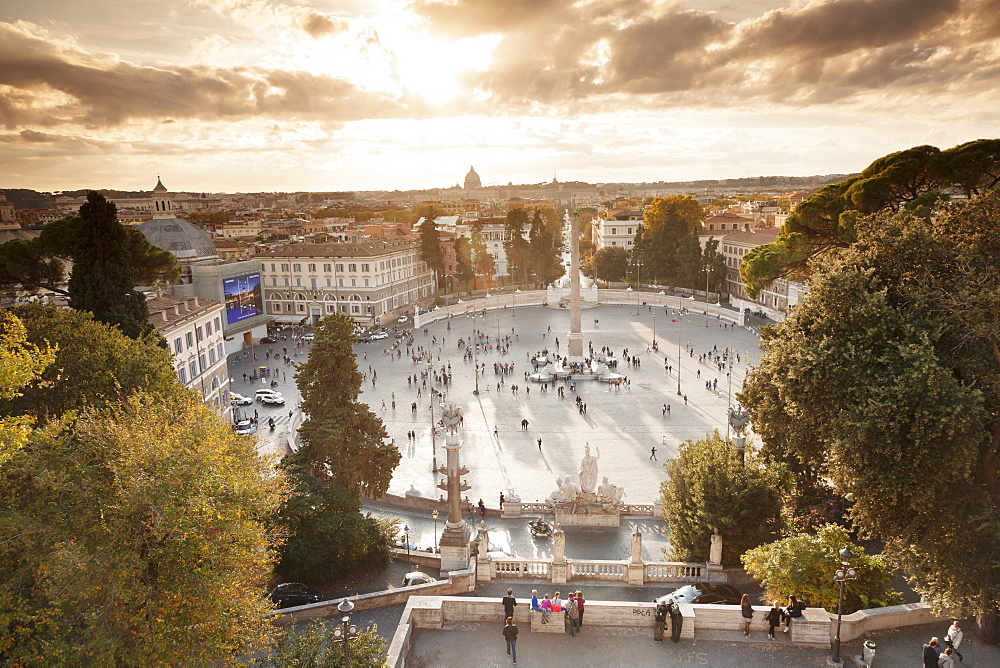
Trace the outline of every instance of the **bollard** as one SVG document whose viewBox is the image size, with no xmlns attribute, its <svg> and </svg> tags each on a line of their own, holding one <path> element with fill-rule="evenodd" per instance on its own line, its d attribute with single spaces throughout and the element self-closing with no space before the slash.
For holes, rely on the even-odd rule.
<svg viewBox="0 0 1000 668">
<path fill-rule="evenodd" d="M 870 668 L 874 659 L 876 651 L 876 644 L 871 640 L 867 640 L 862 645 L 862 655 L 855 657 L 857 663 L 866 668 Z"/>
</svg>

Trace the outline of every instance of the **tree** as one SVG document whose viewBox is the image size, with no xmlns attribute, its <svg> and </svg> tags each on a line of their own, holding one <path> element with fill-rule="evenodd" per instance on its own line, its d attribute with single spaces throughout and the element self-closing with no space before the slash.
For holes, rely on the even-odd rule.
<svg viewBox="0 0 1000 668">
<path fill-rule="evenodd" d="M 708 290 L 718 292 L 720 285 L 724 283 L 728 273 L 725 256 L 718 252 L 719 241 L 712 237 L 706 243 L 701 256 L 701 277 L 698 283 L 707 284 Z"/>
<path fill-rule="evenodd" d="M 769 447 L 783 450 L 833 481 L 838 492 L 854 500 L 850 518 L 860 533 L 885 540 L 886 551 L 906 572 L 914 588 L 939 611 L 959 609 L 979 615 L 984 637 L 991 643 L 1000 640 L 997 618 L 1000 602 L 1000 440 L 1000 268 L 995 259 L 1000 256 L 1000 202 L 994 193 L 963 203 L 952 203 L 930 221 L 904 213 L 876 215 L 858 220 L 856 244 L 820 265 L 810 282 L 810 295 L 788 319 L 762 333 L 764 356 L 738 396 L 753 416 L 754 428 Z"/>
<path fill-rule="evenodd" d="M 545 286 L 565 274 L 562 264 L 556 254 L 557 241 L 560 235 L 558 217 L 551 207 L 535 208 L 528 240 L 526 251 L 530 280 Z"/>
<path fill-rule="evenodd" d="M 444 266 L 444 254 L 440 242 L 440 237 L 436 222 L 437 211 L 432 207 L 420 207 L 423 211 L 423 221 L 420 226 L 419 234 L 420 252 L 421 259 L 435 272 L 435 288 L 439 287 Z"/>
<path fill-rule="evenodd" d="M 134 290 L 138 276 L 130 260 L 130 243 L 124 227 L 118 222 L 115 205 L 96 192 L 91 192 L 86 203 L 80 209 L 80 227 L 73 244 L 74 264 L 68 287 L 71 305 L 74 309 L 92 312 L 97 320 L 120 327 L 123 333 L 132 338 L 137 338 L 151 331 L 145 297 Z"/>
<path fill-rule="evenodd" d="M 703 562 L 708 560 L 711 534 L 717 527 L 723 537 L 723 563 L 735 564 L 745 551 L 776 539 L 782 530 L 781 512 L 782 496 L 789 485 L 783 467 L 774 465 L 757 456 L 753 450 L 747 449 L 745 466 L 741 465 L 735 446 L 715 433 L 697 441 L 687 441 L 680 446 L 678 456 L 664 464 L 668 479 L 660 485 L 664 519 L 670 524 L 670 559 L 676 561 Z"/>
<path fill-rule="evenodd" d="M 597 250 L 592 259 L 592 263 L 594 274 L 598 279 L 609 281 L 621 281 L 628 270 L 628 255 L 624 247 L 610 246 Z"/>
<path fill-rule="evenodd" d="M 381 419 L 370 410 L 367 405 L 358 401 L 362 381 L 352 346 L 356 340 L 353 323 L 346 315 L 339 313 L 324 317 L 315 333 L 315 340 L 307 362 L 298 371 L 296 378 L 302 397 L 301 407 L 307 418 L 300 428 L 302 444 L 294 459 L 310 463 L 313 475 L 320 479 L 336 481 L 355 494 L 363 494 L 379 498 L 387 490 L 393 471 L 400 461 L 400 453 L 396 447 L 385 442 L 388 437 Z"/>
<path fill-rule="evenodd" d="M 523 209 L 513 209 L 507 213 L 505 225 L 503 246 L 506 254 L 508 266 L 508 273 L 512 282 L 520 278 L 520 282 L 526 283 L 530 262 L 528 241 L 524 238 L 525 228 L 528 223 L 527 212 Z"/>
<path fill-rule="evenodd" d="M 471 254 L 475 273 L 478 276 L 483 276 L 488 283 L 495 272 L 495 261 L 492 255 L 488 252 L 482 230 L 482 225 L 478 220 L 473 225 L 470 241 Z"/>
<path fill-rule="evenodd" d="M 41 348 L 28 341 L 27 329 L 19 318 L 10 311 L 0 312 L 0 402 L 9 402 L 19 398 L 25 386 L 36 380 L 55 359 L 55 352 L 48 347 Z M 32 422 L 28 416 L 17 415 L 0 418 L 0 465 L 20 447 L 28 436 Z"/>
<path fill-rule="evenodd" d="M 455 241 L 456 265 L 456 276 L 468 289 L 469 283 L 475 278 L 474 265 L 472 255 L 472 247 L 469 239 L 465 237 L 458 237 Z"/>
<path fill-rule="evenodd" d="M 275 650 L 270 656 L 255 660 L 251 665 L 255 668 L 340 668 L 345 665 L 343 643 L 334 641 L 334 629 L 340 625 L 339 619 L 327 621 L 314 619 L 309 621 L 303 628 L 292 625 L 286 626 L 280 631 Z M 377 634 L 378 628 L 375 624 L 359 632 L 357 639 L 349 640 L 350 665 L 360 668 L 383 668 L 388 642 Z"/>
<path fill-rule="evenodd" d="M 655 198 L 650 206 L 644 213 L 643 229 L 637 233 L 636 244 L 633 249 L 633 263 L 642 262 L 644 274 L 659 282 L 695 288 L 700 269 L 701 249 L 696 236 L 704 219 L 704 210 L 698 202 L 689 196 L 674 195 L 663 198 Z"/>
<path fill-rule="evenodd" d="M 138 394 L 120 404 L 52 421 L 32 433 L 0 470 L 0 495 L 5 501 L 0 526 L 0 659 L 13 665 L 183 665 L 224 663 L 267 647 L 271 623 L 261 616 L 270 608 L 260 593 L 270 574 L 270 552 L 277 540 L 268 523 L 284 493 L 283 477 L 257 455 L 253 442 L 237 436 L 193 395 L 183 394 L 166 401 Z"/>
<path fill-rule="evenodd" d="M 30 304 L 15 307 L 12 312 L 17 315 L 29 342 L 41 348 L 51 347 L 55 353 L 54 361 L 33 381 L 26 384 L 18 395 L 0 399 L 0 415 L 31 415 L 45 419 L 88 407 L 97 407 L 124 400 L 128 396 L 142 390 L 163 395 L 172 395 L 186 391 L 177 384 L 171 356 L 159 343 L 163 340 L 157 333 L 137 340 L 130 339 L 117 329 L 96 321 L 92 314 L 51 306 Z M 0 332 L 9 324 L 0 321 Z"/>
<path fill-rule="evenodd" d="M 899 604 L 903 602 L 901 594 L 892 589 L 892 583 L 895 578 L 895 568 L 884 555 L 867 555 L 860 546 L 852 543 L 847 530 L 838 525 L 828 524 L 819 528 L 815 534 L 801 533 L 747 551 L 741 558 L 748 574 L 761 581 L 763 601 L 783 600 L 792 594 L 812 607 L 819 607 L 836 613 L 839 596 L 839 586 L 833 579 L 833 574 L 840 566 L 839 551 L 846 547 L 857 557 L 850 563 L 857 573 L 857 579 L 844 589 L 843 613 L 849 614 L 858 610 Z"/>
</svg>

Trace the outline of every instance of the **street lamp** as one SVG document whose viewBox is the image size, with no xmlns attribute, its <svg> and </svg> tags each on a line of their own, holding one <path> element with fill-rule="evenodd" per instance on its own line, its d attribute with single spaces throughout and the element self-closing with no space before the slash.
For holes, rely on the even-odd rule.
<svg viewBox="0 0 1000 668">
<path fill-rule="evenodd" d="M 681 382 L 681 349 L 682 327 L 682 321 L 683 311 L 679 301 L 678 310 L 678 345 L 677 343 L 678 349 L 677 390 L 677 395 L 682 397 Z"/>
<path fill-rule="evenodd" d="M 433 409 L 435 400 L 435 389 L 433 381 L 433 364 L 432 357 L 428 358 L 428 379 L 430 382 L 430 404 L 429 408 L 431 425 L 432 457 L 432 471 L 437 473 L 436 456 L 436 435 L 434 413 Z"/>
<path fill-rule="evenodd" d="M 848 567 L 850 562 L 856 556 L 846 547 L 839 552 L 839 555 L 842 567 L 836 571 L 834 581 L 839 583 L 839 592 L 836 635 L 834 641 L 834 651 L 833 662 L 838 664 L 841 662 L 840 657 L 840 635 L 841 627 L 842 605 L 844 593 L 844 582 L 856 579 L 857 575 L 856 569 Z"/>
<path fill-rule="evenodd" d="M 656 335 L 656 328 L 655 326 L 656 318 L 654 313 L 652 316 L 653 330 L 653 334 L 652 345 L 654 352 L 657 348 Z"/>
<path fill-rule="evenodd" d="M 436 554 L 438 550 L 437 535 L 437 520 L 439 515 L 437 509 L 432 510 L 432 517 L 434 521 L 434 548 Z"/>
<path fill-rule="evenodd" d="M 640 312 L 640 272 L 642 263 L 637 260 L 636 264 L 637 274 L 636 292 L 637 296 L 636 300 L 637 306 L 636 316 L 639 316 Z"/>
<path fill-rule="evenodd" d="M 408 525 L 404 525 L 404 534 L 405 544 L 407 555 L 407 572 L 409 572 L 411 568 L 410 557 L 409 528 Z"/>
<path fill-rule="evenodd" d="M 350 624 L 350 612 L 354 609 L 354 605 L 349 599 L 344 599 L 337 607 L 338 611 L 342 614 L 341 625 L 333 629 L 333 642 L 344 642 L 344 647 L 345 667 L 350 668 L 349 640 L 355 639 L 359 636 L 357 626 Z"/>
</svg>

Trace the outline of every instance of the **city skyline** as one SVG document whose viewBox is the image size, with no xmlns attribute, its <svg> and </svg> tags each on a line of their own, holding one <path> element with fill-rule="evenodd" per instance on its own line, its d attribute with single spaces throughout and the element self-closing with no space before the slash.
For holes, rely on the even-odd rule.
<svg viewBox="0 0 1000 668">
<path fill-rule="evenodd" d="M 167 5 L 144 0 L 121 3 L 37 1 L 0 10 L 0 159 L 5 164 L 2 187 L 47 190 L 93 187 L 145 190 L 155 172 L 169 174 L 172 191 L 311 191 L 446 188 L 458 184 L 472 163 L 486 186 L 549 181 L 642 182 L 857 172 L 882 155 L 924 143 L 944 148 L 997 133 L 1000 0 L 879 0 L 662 2 L 646 0 L 551 1 L 324 0 L 273 3 L 262 0 L 195 0 Z"/>
</svg>

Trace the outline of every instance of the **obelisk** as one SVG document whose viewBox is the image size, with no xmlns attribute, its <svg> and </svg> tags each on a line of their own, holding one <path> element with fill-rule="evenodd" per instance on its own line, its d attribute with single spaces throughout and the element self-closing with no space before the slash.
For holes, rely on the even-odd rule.
<svg viewBox="0 0 1000 668">
<path fill-rule="evenodd" d="M 583 338 L 581 326 L 580 259 L 578 221 L 576 215 L 567 210 L 566 218 L 570 228 L 571 245 L 570 282 L 571 287 L 570 300 L 570 330 L 568 336 L 567 356 L 570 362 L 583 362 Z"/>
<path fill-rule="evenodd" d="M 470 529 L 462 518 L 461 493 L 471 488 L 462 482 L 461 477 L 470 471 L 460 466 L 459 453 L 462 446 L 462 440 L 459 433 L 462 422 L 462 411 L 450 402 L 444 409 L 442 420 L 446 430 L 446 440 L 445 447 L 447 454 L 446 469 L 440 471 L 448 477 L 438 485 L 447 491 L 449 516 L 439 543 L 441 554 L 441 572 L 468 568 L 470 556 Z"/>
</svg>

